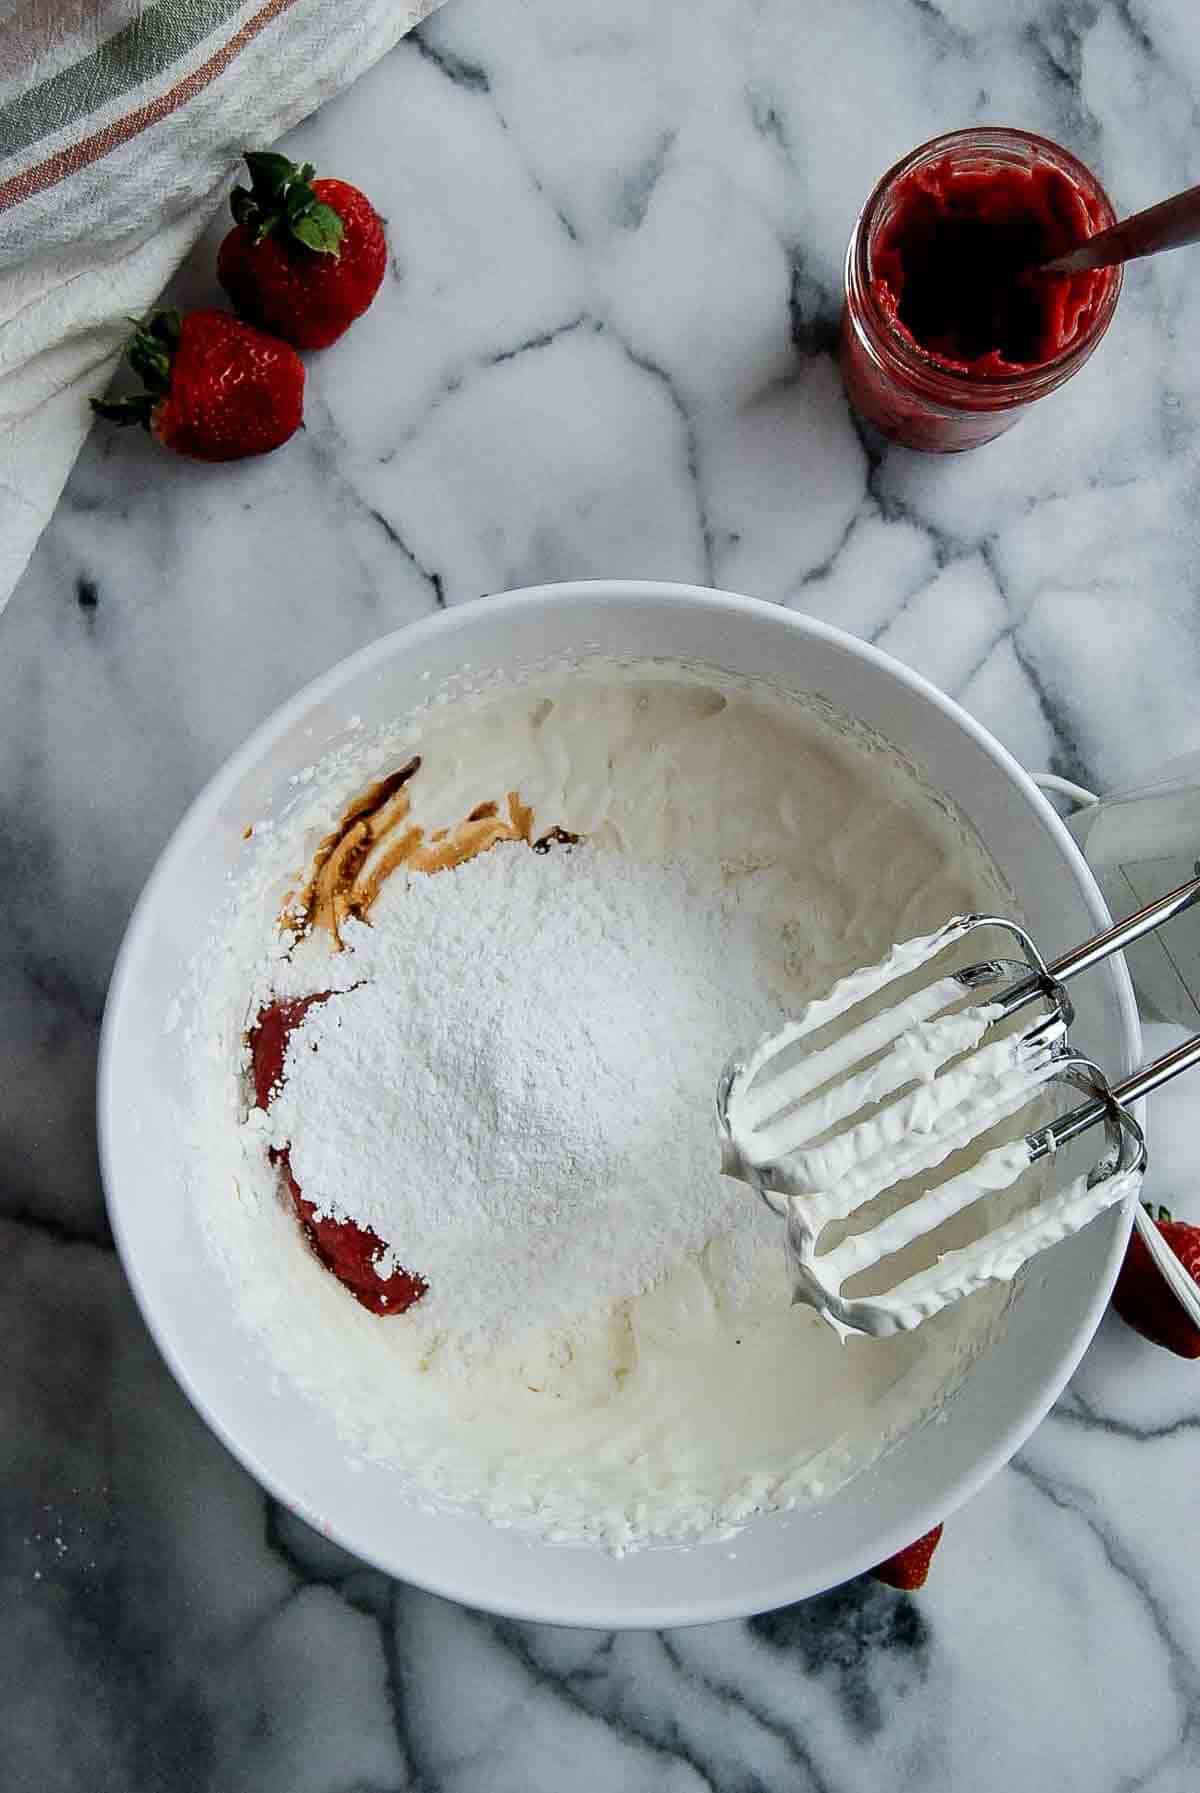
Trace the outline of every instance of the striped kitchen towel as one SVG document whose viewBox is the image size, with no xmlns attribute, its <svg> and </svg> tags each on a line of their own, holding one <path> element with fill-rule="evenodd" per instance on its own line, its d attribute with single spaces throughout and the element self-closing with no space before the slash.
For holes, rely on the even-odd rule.
<svg viewBox="0 0 1200 1793">
<path fill-rule="evenodd" d="M 94 0 L 0 0 L 0 611 L 51 513 L 90 424 L 89 397 L 105 388 L 132 316 L 147 310 L 219 206 L 245 147 L 264 147 L 369 67 L 440 0 Z"/>
</svg>

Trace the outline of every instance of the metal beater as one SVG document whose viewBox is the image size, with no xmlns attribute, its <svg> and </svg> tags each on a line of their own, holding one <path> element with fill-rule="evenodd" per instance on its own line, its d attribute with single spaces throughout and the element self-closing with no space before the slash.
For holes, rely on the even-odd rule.
<svg viewBox="0 0 1200 1793">
<path fill-rule="evenodd" d="M 1200 1061 L 1200 1036 L 1116 1084 L 1067 1041 L 1074 1014 L 1065 984 L 1200 901 L 1199 875 L 1076 949 L 1048 963 L 1024 928 L 1007 919 L 977 914 L 955 917 L 933 935 L 902 944 L 880 965 L 852 973 L 780 1031 L 727 1063 L 718 1082 L 717 1113 L 725 1172 L 749 1183 L 784 1221 L 796 1301 L 814 1306 L 837 1330 L 882 1336 L 910 1329 L 988 1281 L 1009 1280 L 1030 1257 L 1083 1227 L 1107 1207 L 1135 1197 L 1146 1162 L 1145 1140 L 1131 1105 Z M 845 1296 L 842 1285 L 988 1194 L 1008 1188 L 1029 1168 L 1099 1124 L 1105 1126 L 1106 1150 L 1090 1171 L 1017 1217 L 880 1294 Z M 1082 1092 L 1088 1100 L 1012 1142 L 994 1147 L 872 1226 L 819 1251 L 821 1235 L 897 1184 L 932 1169 L 1060 1082 Z M 1001 930 L 1015 940 L 1020 959 L 989 959 L 942 977 L 846 1030 L 838 1024 L 863 1003 L 982 927 Z M 1134 1222 L 1178 1300 L 1200 1326 L 1200 1292 L 1136 1200 Z M 1003 1031 L 1001 1025 L 1028 1008 L 1036 1012 L 1023 1031 Z M 813 1043 L 829 1027 L 827 1044 Z"/>
</svg>

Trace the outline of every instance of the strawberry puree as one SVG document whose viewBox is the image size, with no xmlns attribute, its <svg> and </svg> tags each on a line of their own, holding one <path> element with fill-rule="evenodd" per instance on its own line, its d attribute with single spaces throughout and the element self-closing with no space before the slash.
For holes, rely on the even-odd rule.
<svg viewBox="0 0 1200 1793">
<path fill-rule="evenodd" d="M 1010 376 L 1050 361 L 1081 338 L 1093 321 L 1107 282 L 1103 272 L 1047 277 L 1030 272 L 1037 264 L 1077 245 L 1096 229 L 1086 195 L 1058 169 L 1045 165 L 953 170 L 948 160 L 915 169 L 899 183 L 872 253 L 872 291 L 879 306 L 899 331 L 949 369 L 981 378 Z"/>
<path fill-rule="evenodd" d="M 292 1169 L 289 1151 L 286 1147 L 271 1151 L 272 1162 L 277 1164 L 304 1232 L 317 1258 L 367 1310 L 377 1314 L 403 1313 L 421 1299 L 428 1285 L 420 1275 L 399 1267 L 383 1276 L 376 1266 L 390 1249 L 374 1230 L 351 1221 L 318 1216 L 315 1205 L 306 1199 Z M 288 1040 L 311 1007 L 328 999 L 330 991 L 301 998 L 278 999 L 261 1009 L 248 1036 L 256 1107 L 266 1111 L 282 1080 Z"/>
</svg>

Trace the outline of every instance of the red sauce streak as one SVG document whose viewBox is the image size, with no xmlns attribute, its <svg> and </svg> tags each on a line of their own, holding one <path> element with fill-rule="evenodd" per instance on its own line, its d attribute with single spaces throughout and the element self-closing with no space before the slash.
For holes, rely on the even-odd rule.
<svg viewBox="0 0 1200 1793">
<path fill-rule="evenodd" d="M 1082 337 L 1094 318 L 1108 278 L 1101 270 L 1070 276 L 1041 276 L 1031 272 L 1036 264 L 1071 249 L 1096 229 L 1087 198 L 1063 173 L 1046 165 L 954 171 L 946 161 L 912 172 L 898 186 L 891 214 L 881 228 L 872 253 L 873 291 L 881 308 L 918 347 L 950 369 L 985 378 L 1011 376 L 1053 359 Z"/>
<path fill-rule="evenodd" d="M 401 1268 L 382 1276 L 376 1266 L 390 1248 L 372 1229 L 350 1221 L 318 1216 L 315 1205 L 306 1199 L 293 1172 L 288 1147 L 270 1149 L 271 1162 L 277 1165 L 306 1237 L 317 1258 L 367 1310 L 376 1314 L 404 1313 L 427 1292 L 428 1284 L 420 1275 Z M 328 999 L 331 991 L 300 998 L 278 998 L 260 1010 L 248 1035 L 256 1107 L 267 1110 L 282 1081 L 288 1040 L 311 1007 Z"/>
</svg>

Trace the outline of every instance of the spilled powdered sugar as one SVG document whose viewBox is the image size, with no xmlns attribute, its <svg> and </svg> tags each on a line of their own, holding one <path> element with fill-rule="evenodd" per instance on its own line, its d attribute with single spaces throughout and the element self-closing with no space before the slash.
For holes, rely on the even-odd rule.
<svg viewBox="0 0 1200 1793">
<path fill-rule="evenodd" d="M 721 1174 L 713 1118 L 713 1089 L 728 1052 L 780 1020 L 780 1009 L 762 993 L 778 980 L 779 937 L 730 889 L 715 892 L 705 868 L 634 863 L 582 846 L 536 855 L 519 845 L 503 845 L 446 875 L 394 877 L 369 924 L 348 922 L 339 980 L 346 993 L 311 1008 L 290 1041 L 283 1085 L 265 1120 L 273 1145 L 290 1147 L 293 1171 L 320 1213 L 371 1226 L 431 1288 L 405 1323 L 453 1330 L 465 1365 L 524 1327 L 559 1326 L 595 1306 L 640 1295 L 672 1265 L 745 1219 L 756 1198 Z M 746 1250 L 776 1234 L 765 1209 L 759 1223 L 738 1233 Z"/>
</svg>

